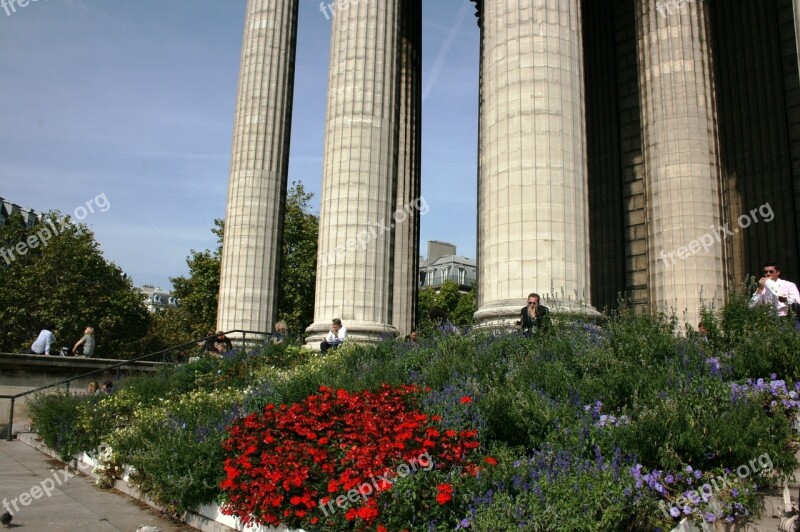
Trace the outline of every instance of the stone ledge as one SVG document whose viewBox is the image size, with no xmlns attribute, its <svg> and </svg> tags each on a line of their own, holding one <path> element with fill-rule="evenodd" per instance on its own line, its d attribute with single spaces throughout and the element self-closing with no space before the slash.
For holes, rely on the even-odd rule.
<svg viewBox="0 0 800 532">
<path fill-rule="evenodd" d="M 89 371 L 103 369 L 107 367 L 125 361 L 116 359 L 89 358 L 23 354 L 5 353 L 0 353 L 0 367 L 3 371 L 41 369 L 51 370 L 55 372 L 74 373 L 76 369 Z M 166 364 L 162 362 L 142 361 L 126 363 L 118 368 L 122 371 L 155 371 Z"/>
</svg>

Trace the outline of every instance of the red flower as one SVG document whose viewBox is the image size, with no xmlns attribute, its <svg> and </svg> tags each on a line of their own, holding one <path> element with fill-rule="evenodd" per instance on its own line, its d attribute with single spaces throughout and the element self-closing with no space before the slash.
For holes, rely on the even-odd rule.
<svg viewBox="0 0 800 532">
<path fill-rule="evenodd" d="M 463 404 L 471 403 L 472 402 L 472 398 L 468 396 L 464 396 L 460 398 L 460 403 Z"/>
<path fill-rule="evenodd" d="M 437 486 L 438 493 L 436 497 L 437 504 L 443 505 L 452 500 L 452 485 L 448 484 L 441 484 Z"/>
<path fill-rule="evenodd" d="M 378 475 L 391 478 L 399 463 L 414 462 L 423 453 L 429 453 L 438 470 L 466 461 L 471 449 L 480 447 L 476 431 L 441 431 L 438 416 L 429 416 L 415 409 L 421 391 L 415 386 L 392 387 L 384 385 L 377 391 L 350 392 L 321 387 L 319 392 L 298 403 L 290 405 L 270 405 L 260 414 L 252 414 L 228 427 L 228 438 L 223 444 L 225 477 L 219 485 L 226 499 L 223 512 L 238 517 L 246 524 L 284 525 L 297 528 L 321 523 L 323 506 L 331 509 L 332 501 L 372 479 L 375 490 L 366 500 L 351 504 L 347 511 L 324 515 L 328 524 L 340 526 L 353 521 L 358 529 L 375 527 L 380 513 L 377 501 L 380 492 L 391 489 L 391 483 L 378 479 Z M 438 485 L 436 500 L 441 506 L 452 500 L 452 485 Z M 387 527 L 377 524 L 377 530 L 387 532 Z"/>
<path fill-rule="evenodd" d="M 484 462 L 485 462 L 492 466 L 496 466 L 498 462 L 495 458 L 489 456 L 484 458 Z"/>
</svg>

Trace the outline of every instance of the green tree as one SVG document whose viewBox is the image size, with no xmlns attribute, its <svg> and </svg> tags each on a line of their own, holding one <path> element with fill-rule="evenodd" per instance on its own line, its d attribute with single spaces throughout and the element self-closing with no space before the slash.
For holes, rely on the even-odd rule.
<svg viewBox="0 0 800 532">
<path fill-rule="evenodd" d="M 187 258 L 188 276 L 170 278 L 173 288 L 172 294 L 180 300 L 179 307 L 166 309 L 153 316 L 148 349 L 153 351 L 187 342 L 205 336 L 209 330 L 215 328 L 217 314 L 224 221 L 217 218 L 212 232 L 218 237 L 216 251 L 207 250 L 200 252 L 192 250 Z M 284 225 L 278 310 L 279 318 L 286 321 L 290 331 L 298 335 L 313 321 L 318 225 L 318 217 L 310 212 L 309 203 L 314 194 L 306 192 L 301 182 L 293 182 L 288 190 Z"/>
<path fill-rule="evenodd" d="M 111 358 L 124 358 L 138 353 L 138 342 L 147 332 L 149 317 L 140 295 L 133 289 L 131 282 L 118 266 L 105 260 L 92 232 L 83 224 L 75 224 L 55 211 L 44 214 L 41 223 L 28 228 L 19 215 L 10 217 L 5 225 L 0 227 L 0 304 L 0 321 L 3 325 L 0 346 L 4 352 L 16 352 L 29 347 L 41 329 L 48 326 L 53 327 L 57 346 L 71 346 L 81 337 L 85 326 L 94 326 L 97 345 L 95 356 Z"/>
<path fill-rule="evenodd" d="M 474 324 L 473 316 L 477 308 L 475 287 L 466 293 L 459 290 L 459 285 L 454 281 L 449 279 L 444 281 L 440 287 L 427 287 L 418 291 L 417 329 L 423 334 L 428 334 L 433 331 L 434 325 L 428 316 L 428 314 L 432 308 L 437 308 L 446 312 L 451 322 L 460 327 L 468 327 Z"/>
<path fill-rule="evenodd" d="M 205 337 L 209 331 L 216 328 L 216 320 L 221 262 L 222 242 L 224 230 L 224 220 L 214 219 L 214 226 L 211 230 L 217 237 L 217 248 L 213 251 L 207 250 L 201 251 L 191 250 L 186 262 L 189 269 L 189 275 L 169 278 L 173 287 L 172 295 L 179 299 L 179 306 L 162 309 L 151 316 L 150 330 L 144 342 L 143 351 L 154 352 L 172 347 Z M 197 350 L 193 347 L 189 347 L 181 354 L 176 354 L 179 359 L 181 355 L 188 356 Z"/>
<path fill-rule="evenodd" d="M 294 181 L 288 190 L 283 233 L 283 241 L 278 306 L 278 318 L 287 322 L 290 333 L 300 336 L 313 321 L 316 280 L 316 267 L 319 225 L 319 217 L 310 212 L 309 202 L 313 197 L 313 193 L 306 192 L 302 182 Z"/>
<path fill-rule="evenodd" d="M 224 221 L 220 219 L 214 219 L 214 227 L 211 231 L 217 236 L 217 247 L 215 251 L 205 250 L 201 252 L 192 250 L 186 260 L 189 270 L 189 275 L 170 278 L 173 287 L 172 295 L 180 300 L 179 307 L 175 310 L 181 320 L 185 322 L 187 332 L 194 338 L 205 335 L 210 329 L 215 328 L 217 315 L 223 232 L 224 234 Z"/>
</svg>

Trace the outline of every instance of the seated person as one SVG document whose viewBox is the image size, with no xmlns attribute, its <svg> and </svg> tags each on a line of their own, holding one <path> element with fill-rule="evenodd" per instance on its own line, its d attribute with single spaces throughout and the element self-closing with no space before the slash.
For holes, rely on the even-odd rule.
<svg viewBox="0 0 800 532">
<path fill-rule="evenodd" d="M 285 321 L 281 320 L 275 324 L 273 334 L 271 338 L 271 343 L 275 345 L 281 344 L 287 339 L 288 333 L 288 327 Z"/>
<path fill-rule="evenodd" d="M 86 389 L 87 394 L 91 394 L 89 395 L 95 394 L 99 392 L 99 386 L 97 381 L 96 380 L 92 380 L 88 382 Z"/>
<path fill-rule="evenodd" d="M 222 354 L 232 350 L 232 343 L 230 339 L 226 337 L 222 331 L 216 331 L 214 341 L 214 349 L 217 354 Z"/>
<path fill-rule="evenodd" d="M 95 346 L 94 331 L 93 327 L 86 327 L 83 337 L 78 341 L 76 343 L 72 349 L 72 354 L 89 358 L 93 356 Z M 79 348 L 82 346 L 81 352 L 79 354 Z"/>
<path fill-rule="evenodd" d="M 33 343 L 30 348 L 26 349 L 22 354 L 29 354 L 50 355 L 50 351 L 55 340 L 54 334 L 51 331 L 54 327 L 48 326 L 42 329 L 37 338 Z"/>
<path fill-rule="evenodd" d="M 214 329 L 210 329 L 206 338 L 196 344 L 202 346 L 202 348 L 198 354 L 201 355 L 207 352 L 210 353 L 216 353 L 216 349 L 214 345 L 216 341 L 216 332 Z"/>
<path fill-rule="evenodd" d="M 342 321 L 338 318 L 332 319 L 332 327 L 325 339 L 320 345 L 321 352 L 324 353 L 330 349 L 339 347 L 345 340 L 347 333 L 346 328 L 342 326 Z"/>
<path fill-rule="evenodd" d="M 520 327 L 524 335 L 529 335 L 539 330 L 543 331 L 547 329 L 549 325 L 549 309 L 545 306 L 540 304 L 540 296 L 535 293 L 531 293 L 528 297 L 527 306 L 521 309 Z"/>
</svg>

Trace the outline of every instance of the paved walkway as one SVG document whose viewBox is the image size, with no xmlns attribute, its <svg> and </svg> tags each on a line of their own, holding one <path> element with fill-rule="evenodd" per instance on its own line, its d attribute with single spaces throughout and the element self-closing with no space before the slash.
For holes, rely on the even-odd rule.
<svg viewBox="0 0 800 532">
<path fill-rule="evenodd" d="M 159 516 L 156 511 L 138 501 L 114 491 L 100 489 L 94 486 L 92 479 L 66 470 L 64 464 L 54 460 L 26 444 L 18 441 L 7 442 L 3 440 L 0 444 L 0 507 L 1 514 L 9 509 L 13 515 L 11 530 L 38 532 L 85 531 L 95 532 L 112 531 L 134 532 L 142 525 L 156 527 L 164 532 L 191 531 L 195 529 Z M 18 512 L 14 506 L 16 501 Z"/>
</svg>

